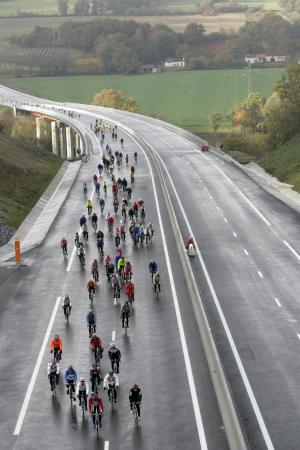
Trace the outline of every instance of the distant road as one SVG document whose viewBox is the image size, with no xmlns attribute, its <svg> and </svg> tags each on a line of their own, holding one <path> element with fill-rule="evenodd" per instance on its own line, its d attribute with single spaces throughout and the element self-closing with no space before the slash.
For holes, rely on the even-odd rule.
<svg viewBox="0 0 300 450">
<path fill-rule="evenodd" d="M 150 119 L 123 112 L 80 105 L 64 106 L 81 110 L 81 120 L 89 127 L 96 117 L 95 112 L 130 129 L 150 145 L 159 158 L 184 241 L 192 230 L 200 251 L 192 265 L 228 381 L 251 448 L 298 449 L 300 440 L 299 346 L 300 330 L 298 322 L 300 297 L 299 266 L 300 258 L 299 215 L 268 194 L 243 173 L 210 153 L 202 154 L 194 143 L 184 136 Z M 121 368 L 120 402 L 115 412 L 111 413 L 108 404 L 103 431 L 104 441 L 109 442 L 110 448 L 179 448 L 194 449 L 200 447 L 200 439 L 213 449 L 226 449 L 226 443 L 191 304 L 186 291 L 184 278 L 162 194 L 154 172 L 154 178 L 163 226 L 163 231 L 160 226 L 149 165 L 139 148 L 136 190 L 147 206 L 147 211 L 157 230 L 153 244 L 147 249 L 135 249 L 129 243 L 126 252 L 136 269 L 138 299 L 127 339 L 123 337 L 118 315 L 109 296 L 111 291 L 103 278 L 95 301 L 97 314 L 101 322 L 101 334 L 108 344 L 113 330 L 124 356 Z M 48 357 L 46 352 L 36 379 L 20 435 L 13 438 L 12 433 L 56 299 L 66 291 L 70 292 L 75 304 L 70 326 L 66 328 L 60 309 L 56 315 L 53 330 L 61 332 L 65 344 L 63 367 L 72 359 L 73 364 L 86 375 L 90 360 L 84 318 L 87 306 L 84 278 L 75 259 L 69 273 L 64 272 L 64 263 L 57 248 L 63 233 L 71 238 L 78 227 L 78 218 L 85 208 L 81 193 L 83 180 L 91 177 L 97 161 L 97 156 L 84 165 L 69 197 L 43 245 L 29 255 L 29 267 L 11 271 L 9 277 L 4 275 L 1 287 L 1 340 L 0 373 L 10 374 L 10 384 L 4 381 L 0 430 L 14 449 L 37 448 L 36 442 L 44 437 L 48 443 L 56 431 L 61 443 L 78 449 L 94 439 L 88 424 L 82 425 L 80 415 L 74 416 L 62 391 L 52 403 L 45 372 Z M 172 285 L 163 250 L 163 234 L 170 257 L 175 287 L 201 415 L 201 424 L 195 420 L 197 409 L 193 403 L 182 350 L 184 343 L 178 329 Z M 132 379 L 138 379 L 144 393 L 142 422 L 138 431 L 133 429 L 127 402 L 127 391 Z M 162 273 L 163 291 L 159 299 L 153 298 L 147 267 L 148 261 L 153 258 L 157 259 Z M 42 100 L 1 88 L 0 96 L 41 104 Z M 131 156 L 137 145 L 127 134 L 120 131 L 125 141 L 125 149 Z M 91 241 L 87 258 L 93 258 L 94 245 Z M 14 325 L 17 317 L 23 317 L 14 332 Z M 127 175 L 128 169 L 122 167 L 121 176 Z M 25 348 L 12 343 L 26 342 Z M 114 242 L 108 243 L 111 252 Z M 36 426 L 40 418 L 43 426 Z"/>
</svg>

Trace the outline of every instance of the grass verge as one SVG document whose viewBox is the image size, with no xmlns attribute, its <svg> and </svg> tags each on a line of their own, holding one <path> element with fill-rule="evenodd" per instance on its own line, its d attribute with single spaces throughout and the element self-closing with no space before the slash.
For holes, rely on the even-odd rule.
<svg viewBox="0 0 300 450">
<path fill-rule="evenodd" d="M 27 144 L 21 141 L 12 139 L 0 133 L 0 165 L 2 173 L 0 180 L 0 223 L 1 223 L 17 228 L 38 200 L 60 168 L 63 161 L 48 151 L 42 149 L 32 145 Z"/>
<path fill-rule="evenodd" d="M 300 134 L 289 141 L 289 142 L 283 145 L 266 157 L 261 159 L 257 162 L 268 172 L 275 177 L 281 181 L 294 185 L 296 191 L 300 192 Z"/>
</svg>

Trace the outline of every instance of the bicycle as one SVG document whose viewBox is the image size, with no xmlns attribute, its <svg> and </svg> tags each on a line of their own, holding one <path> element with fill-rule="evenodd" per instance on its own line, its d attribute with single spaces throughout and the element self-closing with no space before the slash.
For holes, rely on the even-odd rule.
<svg viewBox="0 0 300 450">
<path fill-rule="evenodd" d="M 117 359 L 115 358 L 111 360 L 111 363 L 113 372 L 117 374 L 119 372 Z"/>
<path fill-rule="evenodd" d="M 137 410 L 137 405 L 141 402 L 134 402 L 133 405 L 132 409 L 132 413 L 134 418 L 135 425 L 137 426 L 139 421 L 138 411 Z"/>
<path fill-rule="evenodd" d="M 99 429 L 102 428 L 102 413 L 100 413 L 97 411 L 93 413 L 93 415 L 95 418 L 95 427 L 97 434 L 97 439 L 99 436 Z"/>
<path fill-rule="evenodd" d="M 50 373 L 50 384 L 53 397 L 54 396 L 56 395 L 56 384 L 57 386 L 56 379 L 56 373 Z"/>
<path fill-rule="evenodd" d="M 112 409 L 114 404 L 115 395 L 117 388 L 116 386 L 112 386 L 114 387 L 109 387 L 108 389 L 108 393 L 109 401 L 111 405 Z"/>
<path fill-rule="evenodd" d="M 66 306 L 65 309 L 65 317 L 68 324 L 69 321 L 69 317 L 71 313 L 70 307 L 68 306 Z"/>
<path fill-rule="evenodd" d="M 131 185 L 134 185 L 134 182 L 135 180 L 133 175 L 131 175 Z"/>
<path fill-rule="evenodd" d="M 67 247 L 66 246 L 62 246 L 62 252 L 65 259 L 68 254 L 67 249 Z"/>
<path fill-rule="evenodd" d="M 99 347 L 95 347 L 94 351 L 95 363 L 97 364 L 99 363 L 102 356 L 102 352 L 100 348 Z"/>
<path fill-rule="evenodd" d="M 99 273 L 98 269 L 93 269 L 92 272 L 92 276 L 96 284 L 99 280 Z"/>
<path fill-rule="evenodd" d="M 75 397 L 73 397 L 73 393 L 75 392 L 74 385 L 74 383 L 69 381 L 68 386 L 68 394 L 70 399 L 71 407 L 73 406 L 73 401 Z"/>
<path fill-rule="evenodd" d="M 92 226 L 95 232 L 97 231 L 97 223 L 98 222 L 94 221 L 92 222 Z"/>
<path fill-rule="evenodd" d="M 81 268 L 84 269 L 85 265 L 85 257 L 84 255 L 80 255 L 79 257 L 80 265 L 81 263 Z"/>
<path fill-rule="evenodd" d="M 89 331 L 89 338 L 91 338 L 91 337 L 96 331 L 96 324 L 90 324 L 88 325 Z"/>
<path fill-rule="evenodd" d="M 83 191 L 84 199 L 88 198 L 87 197 L 87 193 L 88 191 L 86 186 L 84 186 Z"/>
<path fill-rule="evenodd" d="M 115 285 L 113 289 L 113 297 L 114 299 L 116 305 L 117 303 L 117 301 L 120 297 L 120 287 L 119 285 Z"/>
<path fill-rule="evenodd" d="M 160 281 L 154 281 L 153 284 L 154 288 L 154 292 L 158 294 L 161 290 L 160 283 Z"/>
<path fill-rule="evenodd" d="M 85 406 L 86 406 L 85 404 L 87 400 L 85 399 L 87 399 L 87 395 L 86 394 L 82 394 L 80 397 L 78 394 L 78 398 L 81 403 L 82 415 L 82 419 L 84 419 L 85 409 L 86 411 Z"/>
<path fill-rule="evenodd" d="M 91 302 L 92 304 L 93 302 L 95 293 L 94 289 L 89 289 L 89 298 Z"/>
<path fill-rule="evenodd" d="M 57 359 L 55 360 L 59 362 L 61 359 L 61 353 L 60 349 L 54 349 L 53 354 L 54 354 L 54 358 Z"/>
</svg>

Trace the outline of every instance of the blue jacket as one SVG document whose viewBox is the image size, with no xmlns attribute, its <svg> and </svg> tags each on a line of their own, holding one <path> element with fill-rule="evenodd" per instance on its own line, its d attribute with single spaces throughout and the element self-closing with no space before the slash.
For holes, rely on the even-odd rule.
<svg viewBox="0 0 300 450">
<path fill-rule="evenodd" d="M 151 262 L 150 261 L 149 268 L 150 273 L 154 273 L 157 272 L 157 266 L 156 262 Z"/>
<path fill-rule="evenodd" d="M 133 232 L 134 236 L 135 236 L 139 237 L 140 235 L 140 228 L 137 226 L 135 226 L 133 230 Z"/>
<path fill-rule="evenodd" d="M 77 381 L 77 373 L 75 369 L 73 369 L 72 373 L 73 374 L 69 373 L 69 369 L 67 369 L 65 373 L 65 378 L 64 376 L 65 382 L 65 384 L 69 384 L 70 379 L 73 375 L 74 385 L 75 385 Z"/>
<path fill-rule="evenodd" d="M 117 254 L 114 259 L 114 265 L 117 269 L 118 265 L 118 262 L 120 258 L 119 254 L 118 256 Z"/>
<path fill-rule="evenodd" d="M 87 321 L 88 325 L 95 325 L 96 323 L 96 317 L 94 313 L 88 313 L 87 317 Z"/>
<path fill-rule="evenodd" d="M 99 202 L 100 206 L 103 205 L 105 205 L 105 201 L 102 197 Z"/>
<path fill-rule="evenodd" d="M 80 219 L 80 226 L 82 227 L 86 222 L 86 217 L 84 216 L 83 215 Z"/>
</svg>

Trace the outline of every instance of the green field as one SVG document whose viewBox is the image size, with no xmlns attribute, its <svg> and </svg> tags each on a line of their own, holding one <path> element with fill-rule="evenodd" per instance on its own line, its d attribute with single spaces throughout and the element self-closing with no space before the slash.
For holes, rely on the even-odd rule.
<svg viewBox="0 0 300 450">
<path fill-rule="evenodd" d="M 127 94 L 136 98 L 139 105 L 139 111 L 144 114 L 160 118 L 183 127 L 192 131 L 204 131 L 208 129 L 208 115 L 213 111 L 228 112 L 235 103 L 241 100 L 247 95 L 248 85 L 248 71 L 244 69 L 235 69 L 233 70 L 209 70 L 205 71 L 167 72 L 155 75 L 117 76 L 82 76 L 49 78 L 45 77 L 6 79 L 2 80 L 5 84 L 30 93 L 55 100 L 86 103 L 90 103 L 94 94 L 104 88 L 121 89 Z M 251 91 L 257 91 L 265 95 L 270 94 L 283 69 L 252 69 Z"/>
</svg>

